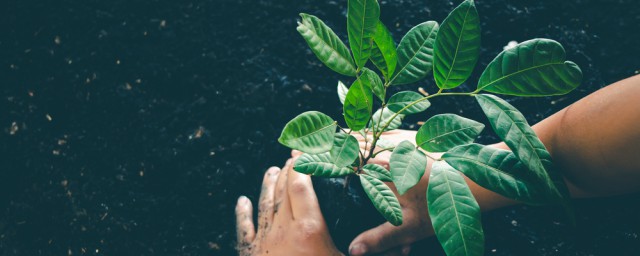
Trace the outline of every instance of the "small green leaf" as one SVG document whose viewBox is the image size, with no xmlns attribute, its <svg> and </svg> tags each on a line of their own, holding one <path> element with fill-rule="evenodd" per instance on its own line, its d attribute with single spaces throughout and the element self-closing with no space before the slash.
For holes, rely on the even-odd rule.
<svg viewBox="0 0 640 256">
<path fill-rule="evenodd" d="M 373 38 L 373 46 L 370 58 L 372 62 L 381 72 L 386 79 L 390 79 L 394 72 L 396 67 L 397 61 L 397 56 L 396 47 L 392 37 L 390 33 L 386 27 L 383 23 L 379 21 L 376 28 L 376 32 Z"/>
<path fill-rule="evenodd" d="M 453 10 L 443 22 L 438 32 L 435 43 L 434 50 L 434 76 L 437 86 L 442 89 L 450 89 L 461 85 L 471 74 L 478 59 L 480 51 L 480 27 L 479 16 L 472 0 L 466 0 Z"/>
<path fill-rule="evenodd" d="M 286 124 L 278 140 L 281 144 L 290 148 L 299 150 L 306 153 L 315 154 L 329 151 L 333 145 L 334 137 L 335 135 L 336 123 L 332 118 L 320 112 L 314 111 L 308 111 L 297 116 Z"/>
<path fill-rule="evenodd" d="M 371 114 L 373 105 L 372 91 L 369 79 L 364 76 L 360 76 L 350 87 L 347 94 L 343 108 L 345 120 L 349 128 L 353 130 L 361 130 L 366 126 Z"/>
<path fill-rule="evenodd" d="M 433 21 L 427 21 L 416 26 L 409 31 L 402 39 L 397 49 L 397 55 L 398 61 L 395 75 L 392 77 L 390 84 L 395 85 L 414 83 L 426 77 L 432 71 L 433 59 L 433 49 L 436 37 L 439 27 L 437 22 Z"/>
<path fill-rule="evenodd" d="M 363 77 L 368 80 L 373 93 L 382 101 L 384 102 L 385 98 L 386 90 L 379 76 L 373 71 L 365 67 L 363 70 L 361 77 Z"/>
<path fill-rule="evenodd" d="M 338 81 L 337 92 L 339 99 L 342 104 L 344 104 L 345 99 L 348 91 L 348 88 L 340 81 Z"/>
<path fill-rule="evenodd" d="M 432 117 L 421 126 L 416 135 L 416 142 L 418 146 L 430 152 L 444 152 L 456 146 L 466 144 L 472 143 L 480 132 L 484 129 L 484 124 L 453 114 L 440 114 Z"/>
<path fill-rule="evenodd" d="M 312 15 L 301 13 L 302 21 L 298 23 L 297 31 L 300 33 L 316 56 L 322 62 L 328 67 L 338 73 L 349 76 L 356 76 L 356 70 L 350 53 L 347 47 L 329 27 L 317 17 Z"/>
<path fill-rule="evenodd" d="M 425 99 L 419 102 L 413 103 L 416 101 L 424 98 L 421 94 L 411 91 L 403 91 L 395 94 L 389 99 L 387 107 L 392 111 L 397 113 L 404 108 L 408 107 L 401 113 L 406 115 L 419 113 L 425 111 L 431 105 L 429 101 Z"/>
<path fill-rule="evenodd" d="M 513 48 L 503 51 L 486 67 L 478 82 L 478 89 L 500 94 L 523 96 L 544 96 L 565 94 L 576 88 L 582 80 L 582 73 L 579 67 L 574 63 L 566 60 L 565 51 L 560 43 L 549 39 L 533 39 L 519 44 Z"/>
<path fill-rule="evenodd" d="M 311 155 L 313 154 L 303 154 L 298 158 L 294 164 L 294 170 L 301 173 L 308 174 L 316 176 L 325 177 L 339 177 L 347 175 L 354 172 L 350 167 L 340 167 L 335 165 L 332 161 L 331 154 L 328 152 L 324 153 Z"/>
<path fill-rule="evenodd" d="M 347 20 L 347 24 L 349 43 L 354 56 L 355 62 L 358 68 L 364 67 L 370 55 L 373 42 L 373 38 L 376 32 L 376 28 L 379 20 L 380 10 L 377 0 L 349 0 L 348 3 Z"/>
<path fill-rule="evenodd" d="M 429 213 L 435 233 L 443 248 L 447 255 L 452 256 L 461 256 L 484 255 L 484 236 L 481 221 L 481 213 L 480 208 L 464 179 L 457 171 L 441 161 L 437 161 L 432 166 L 427 192 L 427 200 Z"/>
<path fill-rule="evenodd" d="M 403 217 L 401 207 L 398 200 L 391 189 L 386 184 L 372 176 L 365 174 L 359 176 L 363 188 L 376 209 L 382 214 L 385 219 L 395 226 L 401 226 Z"/>
<path fill-rule="evenodd" d="M 376 146 L 382 149 L 392 150 L 398 145 L 392 141 L 379 138 L 377 142 Z"/>
<path fill-rule="evenodd" d="M 379 165 L 375 164 L 368 164 L 364 166 L 363 165 L 363 170 L 369 175 L 374 177 L 379 180 L 386 182 L 391 182 L 392 178 L 390 172 L 383 167 Z"/>
<path fill-rule="evenodd" d="M 334 141 L 333 146 L 330 151 L 331 159 L 331 163 L 333 163 L 339 167 L 345 167 L 351 165 L 358 156 L 360 147 L 358 142 L 356 138 L 348 134 L 343 133 L 339 132 L 341 133 L 336 133 Z"/>
<path fill-rule="evenodd" d="M 394 117 L 395 113 L 385 107 L 384 109 L 378 109 L 372 116 L 370 127 L 375 127 L 374 132 L 380 132 L 385 124 L 390 123 L 383 131 L 388 131 L 398 129 L 401 125 L 403 119 L 405 115 L 399 114 Z"/>
<path fill-rule="evenodd" d="M 425 171 L 427 164 L 427 157 L 423 152 L 419 150 L 409 141 L 402 141 L 394 150 L 390 159 L 390 168 L 393 181 L 400 195 L 402 195 L 409 189 L 418 183 Z"/>
<path fill-rule="evenodd" d="M 479 185 L 494 192 L 511 199 L 531 204 L 538 205 L 546 203 L 545 190 L 544 181 L 537 182 L 531 173 L 523 163 L 522 164 L 512 152 L 488 146 L 484 146 L 479 144 L 469 144 L 460 146 L 454 148 L 445 153 L 442 157 L 447 163 L 464 174 Z"/>
<path fill-rule="evenodd" d="M 536 176 L 536 180 L 542 181 L 550 195 L 549 199 L 555 201 L 563 203 L 570 216 L 572 217 L 570 212 L 569 191 L 561 175 L 553 166 L 550 155 L 543 144 L 532 129 L 528 124 L 524 116 L 515 108 L 505 101 L 494 95 L 481 94 L 476 96 L 477 100 L 491 124 L 497 135 L 504 141 L 523 164 Z"/>
</svg>

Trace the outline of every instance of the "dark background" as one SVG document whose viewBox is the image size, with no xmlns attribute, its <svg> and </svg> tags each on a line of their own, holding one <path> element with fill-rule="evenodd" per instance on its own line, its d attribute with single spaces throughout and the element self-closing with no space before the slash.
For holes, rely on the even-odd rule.
<svg viewBox="0 0 640 256">
<path fill-rule="evenodd" d="M 342 110 L 335 93 L 336 80 L 352 81 L 322 66 L 295 31 L 299 11 L 317 15 L 346 40 L 346 1 L 276 0 L 139 1 L 55 0 L 46 1 L 4 0 L 0 2 L 0 255 L 233 255 L 234 237 L 233 211 L 237 196 L 244 194 L 256 201 L 263 172 L 270 165 L 283 165 L 289 151 L 275 142 L 284 123 L 305 110 L 319 110 L 339 119 Z M 547 99 L 515 99 L 511 100 L 533 123 L 607 84 L 635 74 L 640 70 L 640 5 L 637 0 L 599 1 L 578 0 L 566 1 L 549 0 L 537 1 L 477 0 L 482 23 L 483 48 L 478 68 L 463 90 L 471 88 L 485 65 L 511 40 L 522 41 L 540 36 L 554 39 L 564 44 L 569 58 L 579 64 L 584 74 L 583 85 L 569 95 Z M 640 251 L 639 195 L 577 201 L 578 227 L 568 226 L 557 208 L 514 207 L 485 214 L 484 226 L 487 239 L 487 253 L 502 255 L 633 255 Z M 427 20 L 442 21 L 459 1 L 431 0 L 381 1 L 383 22 L 389 26 L 397 43 L 412 26 Z M 475 103 L 454 98 L 433 101 L 431 110 L 409 119 L 405 128 L 418 128 L 410 124 L 436 113 L 453 112 L 485 122 Z M 345 246 L 352 239 L 335 224 L 335 216 L 326 217 L 339 245 Z M 421 243 L 423 254 L 440 252 L 434 238 Z M 434 92 L 432 78 L 418 84 Z M 496 140 L 489 132 L 479 140 L 487 144 Z M 399 89 L 415 89 L 418 85 L 407 85 Z"/>
</svg>

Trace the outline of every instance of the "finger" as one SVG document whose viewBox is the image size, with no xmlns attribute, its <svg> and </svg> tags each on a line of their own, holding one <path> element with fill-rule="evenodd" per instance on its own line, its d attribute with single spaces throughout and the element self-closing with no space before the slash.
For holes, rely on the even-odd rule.
<svg viewBox="0 0 640 256">
<path fill-rule="evenodd" d="M 291 152 L 291 156 L 292 158 L 296 158 L 302 155 L 303 153 L 303 152 L 296 150 L 292 150 Z"/>
<path fill-rule="evenodd" d="M 274 193 L 277 179 L 278 175 L 281 171 L 279 167 L 272 167 L 267 170 L 264 177 L 262 188 L 259 201 L 258 220 L 258 232 L 266 232 L 266 228 L 268 227 L 268 223 L 272 222 L 274 213 Z"/>
<path fill-rule="evenodd" d="M 253 221 L 253 208 L 251 202 L 246 196 L 242 196 L 238 199 L 235 211 L 236 211 L 236 221 L 237 235 L 238 249 L 241 250 L 248 247 L 253 241 L 255 237 L 255 229 Z"/>
<path fill-rule="evenodd" d="M 275 218 L 282 218 L 285 220 L 290 220 L 292 215 L 290 203 L 288 197 L 287 182 L 291 168 L 292 170 L 293 163 L 293 159 L 289 159 L 285 164 L 280 173 L 276 184 L 274 214 Z"/>
<path fill-rule="evenodd" d="M 288 190 L 292 211 L 293 217 L 304 216 L 313 219 L 320 219 L 322 216 L 316 195 L 314 191 L 310 176 L 294 171 L 289 172 L 288 185 Z"/>
<path fill-rule="evenodd" d="M 407 231 L 403 226 L 397 227 L 392 225 L 388 222 L 387 222 L 377 227 L 366 231 L 355 238 L 352 242 L 349 248 L 349 254 L 355 256 L 367 254 L 384 252 L 392 248 L 411 243 L 414 235 Z"/>
</svg>

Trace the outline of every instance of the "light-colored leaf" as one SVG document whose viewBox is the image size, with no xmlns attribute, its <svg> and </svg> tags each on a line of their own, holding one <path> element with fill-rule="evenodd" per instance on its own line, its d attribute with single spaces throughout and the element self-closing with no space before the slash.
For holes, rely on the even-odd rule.
<svg viewBox="0 0 640 256">
<path fill-rule="evenodd" d="M 360 68 L 364 67 L 371 53 L 371 49 L 373 44 L 373 38 L 376 32 L 376 28 L 379 20 L 380 10 L 377 0 L 348 0 L 347 24 L 349 43 L 355 60 L 356 66 Z"/>
<path fill-rule="evenodd" d="M 359 176 L 363 188 L 376 209 L 382 214 L 385 219 L 395 226 L 401 225 L 403 221 L 402 211 L 398 200 L 391 189 L 383 182 L 370 175 L 363 174 Z"/>
<path fill-rule="evenodd" d="M 379 21 L 376 28 L 376 32 L 373 38 L 373 42 L 370 59 L 375 66 L 380 70 L 383 75 L 388 81 L 394 73 L 397 63 L 397 56 L 396 47 L 392 37 L 390 33 L 386 27 L 383 23 Z"/>
<path fill-rule="evenodd" d="M 414 146 L 414 144 L 409 141 L 402 141 L 399 145 L 395 147 L 390 159 L 390 169 L 393 181 L 400 195 L 402 195 L 409 189 L 418 183 L 425 171 L 427 164 L 427 158 L 425 154 Z"/>
<path fill-rule="evenodd" d="M 416 144 L 429 152 L 444 152 L 456 146 L 466 144 L 472 143 L 480 132 L 484 129 L 484 124 L 453 114 L 440 114 L 432 117 L 421 126 L 416 135 Z"/>
<path fill-rule="evenodd" d="M 375 177 L 375 178 L 384 182 L 391 182 L 392 178 L 390 172 L 383 167 L 379 165 L 375 164 L 368 164 L 364 166 L 363 165 L 363 170 L 369 175 Z"/>
<path fill-rule="evenodd" d="M 582 73 L 579 67 L 574 63 L 566 60 L 565 51 L 560 43 L 549 39 L 533 39 L 522 43 L 499 54 L 485 69 L 478 82 L 478 90 L 482 90 L 500 94 L 523 96 L 544 96 L 565 94 L 576 88 L 582 80 Z"/>
<path fill-rule="evenodd" d="M 360 76 L 350 87 L 347 94 L 343 108 L 345 121 L 350 129 L 355 130 L 360 130 L 366 127 L 372 112 L 373 103 L 372 88 L 371 90 L 370 80 L 364 76 Z"/>
<path fill-rule="evenodd" d="M 338 81 L 337 89 L 337 93 L 340 101 L 343 105 L 348 91 L 348 88 L 340 81 Z"/>
<path fill-rule="evenodd" d="M 484 254 L 484 235 L 481 220 L 480 208 L 464 179 L 456 170 L 441 161 L 437 161 L 432 166 L 427 192 L 427 200 L 429 213 L 436 236 L 440 242 L 444 250 L 448 256 L 479 256 Z"/>
<path fill-rule="evenodd" d="M 374 131 L 379 133 L 388 122 L 390 124 L 383 131 L 388 131 L 398 129 L 401 125 L 403 119 L 405 115 L 399 114 L 394 117 L 395 113 L 385 107 L 384 109 L 378 109 L 372 116 L 370 127 L 375 127 Z"/>
<path fill-rule="evenodd" d="M 278 140 L 281 144 L 290 148 L 299 150 L 306 153 L 315 154 L 326 152 L 330 150 L 333 145 L 336 127 L 336 122 L 330 117 L 320 112 L 314 111 L 308 111 L 297 116 L 286 124 Z"/>
<path fill-rule="evenodd" d="M 302 21 L 298 23 L 297 31 L 301 34 L 313 52 L 318 58 L 322 62 L 328 67 L 338 73 L 349 76 L 356 76 L 356 69 L 353 60 L 349 51 L 345 44 L 341 41 L 335 33 L 318 18 L 312 15 L 301 13 Z"/>
<path fill-rule="evenodd" d="M 396 72 L 391 80 L 390 84 L 395 85 L 414 83 L 426 77 L 432 71 L 433 59 L 433 50 L 435 39 L 439 29 L 438 23 L 434 21 L 427 21 L 416 26 L 409 31 L 402 39 L 397 49 L 397 60 Z"/>
<path fill-rule="evenodd" d="M 340 132 L 341 133 L 336 133 L 334 141 L 333 146 L 330 151 L 331 159 L 331 163 L 334 163 L 337 167 L 343 167 L 350 166 L 358 156 L 360 147 L 358 142 L 356 138 L 348 134 Z"/>
<path fill-rule="evenodd" d="M 393 150 L 397 145 L 397 144 L 390 140 L 386 140 L 381 138 L 379 138 L 376 145 L 378 147 L 382 149 Z"/>
<path fill-rule="evenodd" d="M 431 105 L 429 101 L 425 99 L 422 95 L 416 92 L 410 91 L 403 91 L 395 94 L 389 99 L 387 106 L 390 110 L 397 113 L 407 106 L 407 108 L 401 113 L 406 115 L 419 113 L 425 111 Z M 413 102 L 420 100 L 422 100 L 416 103 Z"/>
<path fill-rule="evenodd" d="M 480 51 L 480 27 L 479 16 L 472 0 L 466 0 L 453 10 L 443 22 L 438 32 L 434 47 L 434 78 L 438 87 L 442 89 L 450 89 L 461 85 L 471 74 L 478 59 Z"/>
<path fill-rule="evenodd" d="M 339 177 L 347 175 L 354 172 L 350 167 L 341 167 L 337 166 L 332 162 L 332 158 L 329 152 L 318 154 L 303 154 L 298 158 L 294 164 L 294 170 L 301 173 L 308 174 L 316 176 L 325 177 Z"/>
</svg>

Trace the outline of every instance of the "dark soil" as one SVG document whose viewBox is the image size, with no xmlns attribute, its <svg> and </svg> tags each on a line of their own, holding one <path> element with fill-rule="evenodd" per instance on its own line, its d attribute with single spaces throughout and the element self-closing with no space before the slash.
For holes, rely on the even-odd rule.
<svg viewBox="0 0 640 256">
<path fill-rule="evenodd" d="M 237 197 L 244 194 L 256 201 L 263 172 L 270 165 L 282 165 L 290 153 L 276 142 L 283 124 L 305 110 L 319 110 L 338 119 L 342 111 L 335 93 L 336 80 L 351 81 L 322 66 L 295 31 L 298 12 L 307 12 L 323 18 L 342 38 L 346 40 L 346 1 L 238 0 L 182 1 L 155 0 L 71 1 L 4 0 L 0 7 L 0 255 L 234 255 L 234 206 Z M 640 70 L 640 5 L 637 0 L 593 1 L 536 1 L 476 0 L 483 26 L 483 48 L 480 64 L 470 81 L 475 81 L 485 65 L 511 40 L 521 41 L 538 37 L 552 38 L 564 44 L 569 58 L 581 66 L 585 78 L 582 86 L 569 95 L 547 99 L 515 99 L 511 101 L 534 123 L 605 85 L 635 74 Z M 577 201 L 578 226 L 570 227 L 557 208 L 516 206 L 483 215 L 488 253 L 499 255 L 633 255 L 640 251 L 640 195 Z M 337 243 L 344 249 L 354 235 L 381 221 L 366 200 L 347 205 L 357 193 L 346 196 L 340 187 L 315 184 Z M 455 4 L 449 1 L 402 1 L 382 1 L 382 19 L 391 29 L 397 42 L 411 26 L 427 20 L 442 21 Z M 437 113 L 453 112 L 478 120 L 484 120 L 475 104 L 464 99 L 435 99 L 429 112 L 408 119 L 409 124 Z M 417 255 L 441 253 L 434 238 L 418 244 Z M 494 142 L 496 137 L 488 133 L 479 140 L 484 143 Z M 430 79 L 420 85 L 435 90 Z M 460 90 L 472 88 L 471 82 Z"/>
</svg>

